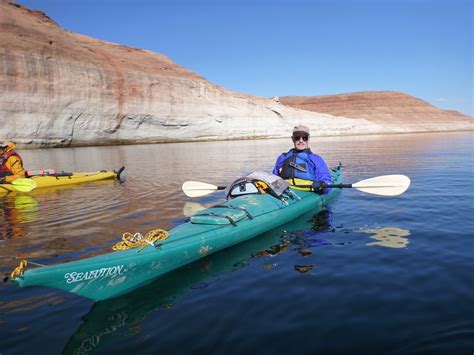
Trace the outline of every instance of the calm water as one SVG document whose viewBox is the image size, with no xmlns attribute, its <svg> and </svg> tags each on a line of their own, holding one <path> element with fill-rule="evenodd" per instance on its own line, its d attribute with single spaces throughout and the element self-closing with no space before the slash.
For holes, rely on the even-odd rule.
<svg viewBox="0 0 474 355">
<path fill-rule="evenodd" d="M 412 187 L 401 197 L 379 197 L 345 189 L 329 210 L 317 215 L 309 214 L 252 240 L 207 257 L 120 298 L 98 303 L 56 290 L 19 288 L 3 282 L 0 287 L 0 354 L 43 354 L 132 353 L 293 354 L 366 353 L 389 354 L 472 354 L 474 350 L 474 188 L 474 133 L 446 133 L 440 134 L 378 136 L 317 139 L 310 145 L 332 165 L 342 161 L 345 166 L 345 182 L 353 182 L 374 176 L 398 173 L 408 175 L 412 180 Z M 181 194 L 180 187 L 185 180 L 196 180 L 225 185 L 247 172 L 257 169 L 270 170 L 278 154 L 290 148 L 290 140 L 271 140 L 43 150 L 22 152 L 28 168 L 54 168 L 67 171 L 89 171 L 127 166 L 128 176 L 125 183 L 104 182 L 34 193 L 27 196 L 0 196 L 0 272 L 7 275 L 22 258 L 46 264 L 106 253 L 125 231 L 145 233 L 154 227 L 169 228 L 185 220 L 185 212 L 199 204 L 207 206 L 223 200 L 222 192 L 192 201 Z"/>
</svg>

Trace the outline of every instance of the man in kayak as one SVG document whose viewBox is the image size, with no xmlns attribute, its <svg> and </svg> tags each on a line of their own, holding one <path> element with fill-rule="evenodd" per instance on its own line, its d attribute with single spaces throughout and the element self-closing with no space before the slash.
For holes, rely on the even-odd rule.
<svg viewBox="0 0 474 355">
<path fill-rule="evenodd" d="M 7 141 L 0 144 L 0 183 L 10 183 L 18 178 L 23 178 L 27 175 L 23 167 L 23 163 L 21 158 L 19 154 L 15 151 L 15 143 Z"/>
<path fill-rule="evenodd" d="M 329 169 L 323 158 L 311 152 L 309 145 L 310 131 L 308 127 L 303 125 L 299 125 L 293 128 L 292 140 L 295 147 L 286 153 L 282 153 L 278 158 L 273 169 L 273 174 L 277 175 L 288 181 L 293 185 L 301 186 L 303 185 L 309 187 L 306 189 L 311 189 L 320 194 L 325 194 L 331 191 L 324 186 L 332 183 L 331 174 Z"/>
</svg>

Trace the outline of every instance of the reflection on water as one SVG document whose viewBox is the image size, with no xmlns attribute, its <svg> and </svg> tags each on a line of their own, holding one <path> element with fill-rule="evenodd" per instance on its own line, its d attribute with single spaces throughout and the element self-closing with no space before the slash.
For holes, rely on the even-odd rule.
<svg viewBox="0 0 474 355">
<path fill-rule="evenodd" d="M 92 147 L 61 149 L 27 150 L 21 152 L 27 169 L 40 169 L 53 167 L 57 170 L 74 171 L 94 171 L 125 166 L 128 176 L 127 181 L 120 185 L 110 181 L 33 192 L 30 196 L 37 201 L 37 209 L 33 212 L 33 202 L 26 204 L 28 211 L 19 213 L 11 196 L 1 198 L 3 213 L 1 239 L 22 239 L 21 243 L 3 243 L 0 255 L 0 270 L 7 270 L 18 263 L 12 256 L 20 254 L 25 257 L 38 258 L 38 262 L 48 263 L 57 262 L 56 255 L 71 258 L 86 257 L 109 251 L 110 242 L 117 240 L 126 230 L 148 230 L 154 228 L 168 229 L 184 220 L 183 209 L 186 216 L 199 206 L 188 204 L 197 202 L 205 206 L 217 203 L 223 198 L 223 192 L 218 192 L 194 201 L 187 199 L 181 191 L 181 184 L 188 180 L 198 180 L 223 185 L 248 172 L 259 169 L 271 170 L 278 154 L 289 149 L 292 145 L 288 139 L 274 140 L 163 144 L 109 147 Z M 381 169 L 384 174 L 397 173 L 410 175 L 416 167 L 417 161 L 410 158 L 410 154 L 428 151 L 440 143 L 438 134 L 375 137 L 317 137 L 311 143 L 312 150 L 321 154 L 332 167 L 343 161 L 345 167 L 345 181 L 351 182 L 378 174 Z M 43 247 L 46 245 L 60 246 L 54 250 Z"/>
<path fill-rule="evenodd" d="M 297 346 L 305 353 L 315 353 L 322 349 L 332 349 L 334 353 L 347 353 L 370 344 L 375 354 L 426 338 L 419 350 L 433 343 L 426 336 L 433 334 L 445 341 L 446 353 L 453 353 L 454 344 L 472 345 L 473 325 L 466 322 L 472 303 L 472 221 L 473 191 L 466 188 L 466 182 L 472 182 L 472 133 L 313 138 L 310 149 L 322 155 L 332 167 L 343 161 L 345 182 L 350 183 L 379 175 L 404 174 L 412 178 L 411 188 L 402 197 L 382 198 L 346 188 L 327 215 L 306 215 L 290 224 L 191 264 L 123 297 L 95 304 L 82 298 L 48 289 L 17 288 L 5 283 L 0 286 L 0 332 L 2 336 L 1 353 L 31 353 L 38 349 L 51 353 L 71 352 L 78 350 L 118 353 L 140 348 L 145 353 L 157 352 L 156 336 L 161 334 L 159 348 L 164 353 L 185 353 L 194 350 L 223 353 L 237 351 L 248 353 L 264 347 L 268 353 L 290 353 Z M 192 201 L 180 191 L 183 181 L 196 180 L 223 186 L 253 170 L 271 170 L 277 156 L 291 147 L 290 139 L 277 140 L 243 141 L 33 150 L 21 152 L 27 169 L 46 168 L 69 171 L 93 171 L 126 166 L 128 177 L 125 183 L 96 183 L 32 193 L 19 200 L 12 194 L 0 196 L 0 272 L 9 273 L 23 258 L 47 265 L 109 252 L 125 231 L 146 231 L 157 228 L 169 229 L 185 220 L 184 210 L 217 204 L 224 199 L 222 191 Z M 308 340 L 307 329 L 322 335 Z M 452 327 L 460 330 L 455 339 L 449 337 Z M 400 267 L 411 271 L 392 277 Z M 341 334 L 350 334 L 340 342 Z"/>
<path fill-rule="evenodd" d="M 27 195 L 19 195 L 14 197 L 14 206 L 15 210 L 19 212 L 19 219 L 20 223 L 24 223 L 31 222 L 37 220 L 38 216 L 38 201 L 34 197 Z"/>
<path fill-rule="evenodd" d="M 153 311 L 170 309 L 190 292 L 198 292 L 216 283 L 223 274 L 239 270 L 249 266 L 253 259 L 262 258 L 273 258 L 290 250 L 299 252 L 303 249 L 310 250 L 317 246 L 328 245 L 319 241 L 323 239 L 316 240 L 316 236 L 323 231 L 330 229 L 330 211 L 323 211 L 309 218 L 303 217 L 297 221 L 268 232 L 263 235 L 219 252 L 185 266 L 164 276 L 145 286 L 114 299 L 97 302 L 83 319 L 83 323 L 78 330 L 69 340 L 63 352 L 65 354 L 88 354 L 109 343 L 124 336 L 129 336 L 127 330 L 133 329 L 133 335 L 141 330 L 139 322 L 147 317 Z M 293 268 L 300 273 L 306 273 L 313 270 L 314 265 L 297 265 Z M 277 262 L 269 263 L 264 262 L 262 270 L 267 271 L 277 266 Z M 292 231 L 281 229 L 292 229 L 296 227 L 301 229 Z M 322 225 L 318 225 L 316 221 L 320 221 Z"/>
<path fill-rule="evenodd" d="M 186 201 L 183 208 L 183 214 L 185 217 L 189 217 L 209 207 L 211 206 L 209 206 L 207 207 L 202 204 L 198 203 L 199 202 Z"/>
<path fill-rule="evenodd" d="M 296 252 L 305 257 L 312 255 L 316 248 L 327 246 L 338 246 L 351 244 L 351 242 L 335 242 L 321 236 L 334 232 L 335 228 L 332 224 L 332 210 L 325 210 L 317 214 L 304 216 L 296 221 L 256 238 L 204 258 L 168 274 L 143 287 L 117 298 L 96 303 L 87 315 L 83 317 L 83 322 L 77 331 L 69 340 L 63 352 L 65 354 L 89 354 L 119 339 L 136 335 L 142 331 L 141 323 L 150 313 L 167 311 L 182 300 L 189 293 L 198 292 L 218 283 L 223 274 L 240 270 L 249 266 L 253 259 L 263 259 L 262 271 L 268 271 L 278 266 L 278 256 L 288 252 Z M 303 274 L 315 272 L 315 265 L 311 263 L 305 264 L 298 263 L 294 265 L 294 271 Z M 378 230 L 362 230 L 361 232 L 374 233 L 383 231 L 391 236 L 395 233 L 399 235 L 407 235 L 397 228 L 386 228 Z"/>
<path fill-rule="evenodd" d="M 0 200 L 0 240 L 15 239 L 21 238 L 25 233 L 26 224 L 37 220 L 38 216 L 38 202 L 34 197 L 27 195 L 19 195 L 14 194 L 10 195 L 4 196 Z"/>
<path fill-rule="evenodd" d="M 370 229 L 360 230 L 360 232 L 371 234 L 373 234 L 369 237 L 376 240 L 376 242 L 367 243 L 366 245 L 371 246 L 379 246 L 393 248 L 406 248 L 409 243 L 409 239 L 404 237 L 410 236 L 410 231 L 408 230 L 397 228 L 382 228 L 378 229 Z"/>
<path fill-rule="evenodd" d="M 0 302 L 0 312 L 4 314 L 8 314 L 26 312 L 33 311 L 38 308 L 45 306 L 49 306 L 63 302 L 64 298 L 57 295 L 51 292 L 43 294 L 7 302 Z"/>
</svg>

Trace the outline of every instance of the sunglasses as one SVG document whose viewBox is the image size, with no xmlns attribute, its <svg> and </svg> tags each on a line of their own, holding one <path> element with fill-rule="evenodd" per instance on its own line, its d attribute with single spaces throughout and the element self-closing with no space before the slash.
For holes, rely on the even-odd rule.
<svg viewBox="0 0 474 355">
<path fill-rule="evenodd" d="M 301 139 L 306 142 L 307 140 L 308 142 L 309 136 L 307 135 L 293 135 L 292 138 L 294 142 L 295 140 L 295 142 L 300 140 Z"/>
</svg>

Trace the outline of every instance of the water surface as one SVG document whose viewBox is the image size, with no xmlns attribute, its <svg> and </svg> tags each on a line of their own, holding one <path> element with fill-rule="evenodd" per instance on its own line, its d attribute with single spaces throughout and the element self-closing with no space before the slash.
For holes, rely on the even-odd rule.
<svg viewBox="0 0 474 355">
<path fill-rule="evenodd" d="M 87 353 L 158 353 L 169 354 L 199 352 L 218 354 L 266 353 L 270 354 L 359 353 L 396 354 L 424 353 L 443 354 L 470 354 L 474 351 L 473 252 L 474 173 L 472 133 L 427 134 L 318 138 L 311 142 L 311 148 L 334 166 L 341 161 L 345 167 L 345 183 L 385 174 L 406 174 L 412 179 L 412 186 L 404 195 L 397 197 L 379 197 L 345 189 L 329 210 L 319 214 L 311 213 L 256 238 L 198 261 L 119 298 L 97 303 L 77 296 L 50 289 L 19 288 L 3 282 L 0 287 L 0 353 L 82 354 Z M 0 270 L 7 275 L 23 258 L 46 264 L 61 262 L 104 253 L 127 231 L 144 233 L 153 228 L 169 228 L 186 220 L 183 211 L 193 207 L 191 202 L 207 206 L 223 201 L 223 192 L 192 200 L 181 194 L 180 185 L 188 179 L 224 185 L 255 169 L 270 170 L 278 154 L 290 148 L 290 140 L 266 140 L 38 150 L 21 152 L 28 169 L 47 168 L 69 171 L 91 171 L 126 166 L 127 178 L 125 183 L 106 182 L 0 197 Z"/>
</svg>

